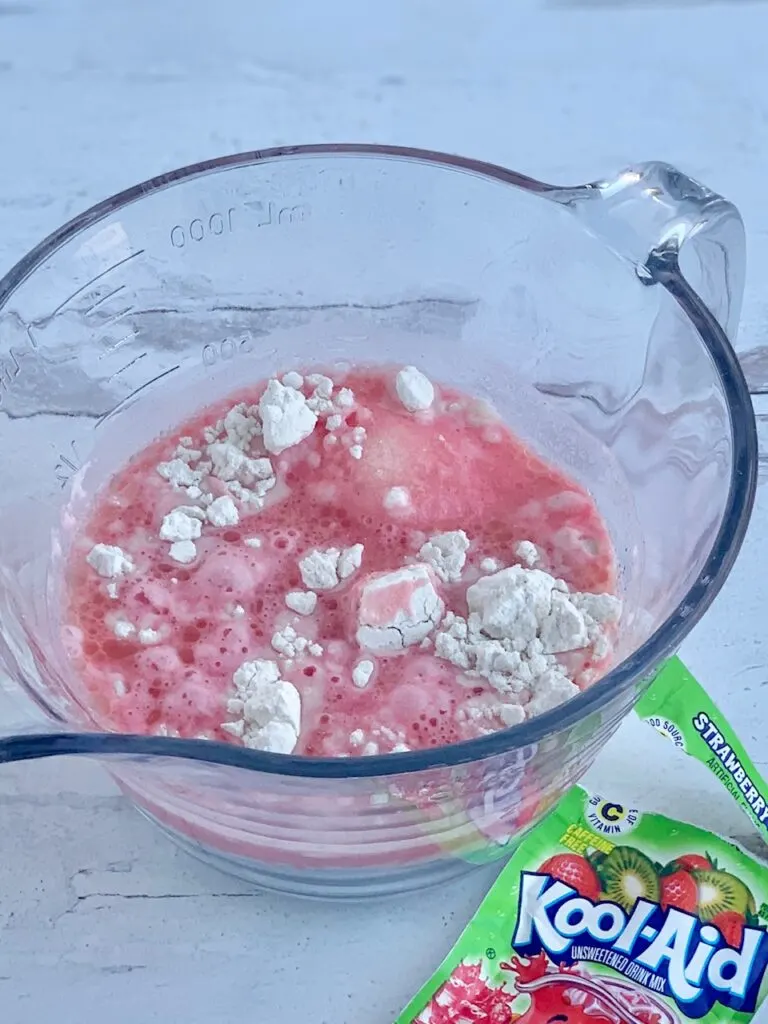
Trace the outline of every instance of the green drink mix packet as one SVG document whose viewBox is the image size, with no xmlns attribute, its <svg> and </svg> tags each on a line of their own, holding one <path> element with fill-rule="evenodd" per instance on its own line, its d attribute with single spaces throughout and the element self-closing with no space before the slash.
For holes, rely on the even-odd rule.
<svg viewBox="0 0 768 1024">
<path fill-rule="evenodd" d="M 706 830 L 653 813 L 644 813 L 574 786 L 544 820 L 525 836 L 448 957 L 398 1018 L 396 1024 L 646 1024 L 683 1024 L 688 1020 L 749 1022 L 768 991 L 768 867 L 734 844 Z M 671 660 L 638 706 L 640 716 L 714 771 L 765 837 L 766 787 L 719 710 L 676 658 Z"/>
<path fill-rule="evenodd" d="M 764 839 L 768 843 L 768 791 L 764 782 L 730 725 L 703 688 L 688 671 L 679 659 L 673 657 L 635 707 L 639 717 L 669 739 L 684 752 L 705 764 L 731 794 Z"/>
</svg>

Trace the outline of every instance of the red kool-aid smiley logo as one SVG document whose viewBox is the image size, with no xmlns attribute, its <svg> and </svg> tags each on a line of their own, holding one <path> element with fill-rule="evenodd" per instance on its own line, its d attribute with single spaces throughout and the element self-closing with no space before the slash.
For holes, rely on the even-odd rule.
<svg viewBox="0 0 768 1024">
<path fill-rule="evenodd" d="M 639 987 L 623 980 L 592 976 L 580 967 L 555 967 L 543 953 L 531 959 L 517 958 L 499 965 L 514 978 L 514 986 L 492 985 L 484 978 L 481 964 L 461 963 L 416 1019 L 419 1024 L 539 1024 L 677 1024 L 677 1019 L 667 1006 Z M 521 1005 L 521 996 L 529 998 L 527 1007 Z"/>
<path fill-rule="evenodd" d="M 519 1024 L 596 1024 L 597 1019 L 615 1024 L 677 1024 L 677 1018 L 666 1005 L 641 988 L 623 980 L 591 975 L 580 967 L 554 967 L 543 953 L 527 961 L 517 957 L 508 963 L 501 963 L 501 968 L 516 973 L 516 991 L 529 994 L 531 998 L 530 1007 L 516 1018 Z"/>
</svg>

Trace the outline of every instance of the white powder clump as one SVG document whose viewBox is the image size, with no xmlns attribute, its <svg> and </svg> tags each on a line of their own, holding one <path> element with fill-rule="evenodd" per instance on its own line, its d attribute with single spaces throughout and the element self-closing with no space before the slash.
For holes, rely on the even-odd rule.
<svg viewBox="0 0 768 1024">
<path fill-rule="evenodd" d="M 185 488 L 198 485 L 202 479 L 203 475 L 201 471 L 191 469 L 183 459 L 175 458 L 167 462 L 160 463 L 156 468 L 157 473 L 176 488 Z"/>
<path fill-rule="evenodd" d="M 327 416 L 334 413 L 335 406 L 332 399 L 334 384 L 332 379 L 322 374 L 317 373 L 306 376 L 306 383 L 315 390 L 307 400 L 308 408 L 319 416 Z"/>
<path fill-rule="evenodd" d="M 537 548 L 532 542 L 523 540 L 515 547 L 515 554 L 523 564 L 530 568 L 534 567 L 539 562 L 539 553 Z"/>
<path fill-rule="evenodd" d="M 517 565 L 479 580 L 467 589 L 467 600 L 469 611 L 477 615 L 483 632 L 488 636 L 498 639 L 505 638 L 514 640 L 519 649 L 524 649 L 529 642 L 536 639 L 539 629 L 551 611 L 551 598 L 554 579 L 546 573 L 536 569 L 528 570 Z"/>
<path fill-rule="evenodd" d="M 419 550 L 419 558 L 431 565 L 438 577 L 445 582 L 459 582 L 466 560 L 466 556 L 470 543 L 466 533 L 462 530 L 456 530 L 433 535 Z"/>
<path fill-rule="evenodd" d="M 498 710 L 498 714 L 505 726 L 510 727 L 521 724 L 526 719 L 526 710 L 520 704 L 502 704 Z"/>
<path fill-rule="evenodd" d="M 208 445 L 207 453 L 211 461 L 211 471 L 213 476 L 225 482 L 232 482 L 249 487 L 272 480 L 274 476 L 274 469 L 270 460 L 265 457 L 251 458 L 239 447 L 229 441 L 218 441 Z"/>
<path fill-rule="evenodd" d="M 486 574 L 491 574 L 499 571 L 504 565 L 497 559 L 489 557 L 481 559 L 480 566 L 481 571 Z"/>
<path fill-rule="evenodd" d="M 406 366 L 397 373 L 395 384 L 397 394 L 401 402 L 408 411 L 413 412 L 428 410 L 432 405 L 434 400 L 434 387 L 427 377 L 414 366 Z"/>
<path fill-rule="evenodd" d="M 549 614 L 540 623 L 538 632 L 545 654 L 556 654 L 583 648 L 588 644 L 589 640 L 585 615 L 573 604 L 568 595 L 554 589 L 551 593 L 551 605 Z"/>
<path fill-rule="evenodd" d="M 214 425 L 203 428 L 203 437 L 209 446 L 222 441 L 244 451 L 249 448 L 253 440 L 261 435 L 262 429 L 257 406 L 248 406 L 243 401 L 230 408 L 226 415 Z"/>
<path fill-rule="evenodd" d="M 364 551 L 364 544 L 358 543 L 342 550 L 338 560 L 337 572 L 340 579 L 344 580 L 348 578 L 352 575 L 360 568 Z"/>
<path fill-rule="evenodd" d="M 353 684 L 358 688 L 362 689 L 368 685 L 374 670 L 374 662 L 367 659 L 363 659 L 356 664 L 353 670 L 352 675 Z"/>
<path fill-rule="evenodd" d="M 362 459 L 363 453 L 363 447 L 359 444 L 354 444 L 350 446 L 349 451 L 350 456 L 355 459 L 358 460 Z"/>
<path fill-rule="evenodd" d="M 237 719 L 239 720 L 223 722 L 220 726 L 221 730 L 237 738 L 242 739 L 245 731 L 245 723 L 243 719 Z"/>
<path fill-rule="evenodd" d="M 325 375 L 317 373 L 314 373 L 307 376 L 306 381 L 309 386 L 313 387 L 316 395 L 321 398 L 328 399 L 331 397 L 334 385 L 333 380 Z"/>
<path fill-rule="evenodd" d="M 228 441 L 217 441 L 208 445 L 207 452 L 212 464 L 212 475 L 223 481 L 229 481 L 238 480 L 249 459 L 243 450 L 236 445 Z"/>
<path fill-rule="evenodd" d="M 299 738 L 301 719 L 301 700 L 298 690 L 289 682 L 281 678 L 277 663 L 269 660 L 259 659 L 243 663 L 233 675 L 236 696 L 228 701 L 227 709 L 236 721 L 222 723 L 221 728 L 229 734 L 241 739 L 244 746 L 255 749 L 287 754 L 294 750 Z"/>
<path fill-rule="evenodd" d="M 314 591 L 331 589 L 340 583 L 337 570 L 341 553 L 338 549 L 333 548 L 325 550 L 315 549 L 299 560 L 299 567 L 302 579 L 306 588 Z"/>
<path fill-rule="evenodd" d="M 185 447 L 179 445 L 176 450 L 175 454 L 175 458 L 185 463 L 190 467 L 201 459 L 202 455 L 201 451 Z"/>
<path fill-rule="evenodd" d="M 583 613 L 587 621 L 588 628 L 593 625 L 615 624 L 619 621 L 621 614 L 621 603 L 615 596 L 608 594 L 574 593 L 571 597 L 572 601 Z"/>
<path fill-rule="evenodd" d="M 617 623 L 621 612 L 621 602 L 611 595 L 570 593 L 564 582 L 541 570 L 516 565 L 480 579 L 467 590 L 468 619 L 448 612 L 435 638 L 435 653 L 464 671 L 469 678 L 481 676 L 508 700 L 496 712 L 505 724 L 511 725 L 556 706 L 580 691 L 569 677 L 566 668 L 558 662 L 556 655 L 608 642 L 605 633 L 606 625 Z M 510 710 L 519 704 L 521 711 Z"/>
<path fill-rule="evenodd" d="M 290 371 L 282 377 L 282 382 L 284 386 L 293 388 L 299 390 L 304 386 L 304 379 L 302 375 L 295 371 Z"/>
<path fill-rule="evenodd" d="M 621 604 L 613 595 L 592 595 L 570 594 L 563 582 L 540 570 L 515 566 L 480 580 L 467 590 L 468 610 L 477 614 L 483 632 L 492 637 L 512 639 L 519 650 L 536 638 L 541 641 L 543 654 L 555 654 L 585 648 L 599 626 L 619 620 Z"/>
<path fill-rule="evenodd" d="M 411 502 L 410 494 L 407 488 L 400 486 L 394 486 L 387 491 L 384 497 L 383 504 L 385 509 L 389 511 L 404 509 L 409 507 Z"/>
<path fill-rule="evenodd" d="M 507 638 L 501 639 L 491 638 L 480 629 L 477 615 L 471 614 L 468 620 L 448 612 L 435 638 L 435 654 L 463 670 L 468 678 L 483 677 L 507 700 L 523 703 L 536 688 L 546 672 L 562 673 L 554 656 L 543 654 L 541 641 L 535 640 L 518 650 L 519 642 Z"/>
<path fill-rule="evenodd" d="M 580 693 L 578 686 L 566 676 L 564 672 L 558 668 L 552 668 L 539 677 L 533 690 L 533 695 L 526 707 L 526 715 L 532 717 L 554 708 Z"/>
<path fill-rule="evenodd" d="M 135 626 L 131 623 L 125 620 L 117 620 L 114 624 L 113 629 L 114 635 L 119 639 L 127 639 L 135 634 L 136 630 Z"/>
<path fill-rule="evenodd" d="M 578 593 L 571 595 L 572 603 L 584 614 L 589 642 L 592 644 L 594 653 L 597 658 L 604 658 L 610 652 L 610 643 L 606 634 L 606 628 L 616 624 L 620 620 L 622 607 L 620 601 L 611 594 L 603 594 Z"/>
<path fill-rule="evenodd" d="M 298 614 L 305 616 L 311 615 L 315 610 L 317 603 L 317 594 L 312 591 L 293 591 L 286 594 L 285 601 L 287 607 Z"/>
<path fill-rule="evenodd" d="M 100 544 L 96 544 L 87 555 L 86 560 L 89 566 L 101 577 L 107 579 L 115 579 L 133 572 L 135 567 L 131 558 L 119 546 Z"/>
<path fill-rule="evenodd" d="M 189 540 L 182 540 L 172 544 L 168 555 L 175 561 L 181 564 L 188 564 L 194 561 L 197 554 L 197 550 L 193 541 Z"/>
<path fill-rule="evenodd" d="M 287 659 L 293 659 L 307 653 L 318 658 L 324 653 L 321 645 L 300 635 L 292 626 L 288 625 L 274 633 L 271 640 L 271 645 L 273 649 Z"/>
<path fill-rule="evenodd" d="M 205 510 L 197 505 L 183 505 L 177 507 L 177 510 L 192 518 L 198 519 L 202 522 L 205 518 Z"/>
<path fill-rule="evenodd" d="M 247 407 L 245 403 L 241 402 L 231 408 L 225 416 L 221 424 L 217 424 L 218 432 L 226 434 L 227 441 L 244 449 L 248 447 L 254 439 L 262 433 L 262 429 L 258 414 L 258 410 L 254 407 Z"/>
<path fill-rule="evenodd" d="M 259 409 L 262 421 L 264 446 L 269 452 L 277 454 L 299 443 L 311 434 L 317 422 L 317 415 L 308 405 L 305 396 L 295 388 L 285 386 L 275 379 L 271 379 L 259 403 Z"/>
<path fill-rule="evenodd" d="M 287 658 L 295 658 L 298 652 L 296 642 L 299 638 L 297 632 L 292 626 L 288 625 L 281 630 L 275 632 L 271 639 L 271 647 L 278 653 Z"/>
<path fill-rule="evenodd" d="M 424 565 L 412 565 L 392 572 L 373 574 L 365 582 L 362 589 L 358 613 L 357 641 L 361 647 L 382 654 L 397 652 L 424 640 L 440 621 L 444 611 L 444 604 L 437 591 L 431 571 Z"/>
<path fill-rule="evenodd" d="M 159 533 L 160 539 L 171 542 L 180 541 L 188 541 L 198 539 L 201 535 L 202 526 L 198 517 L 189 515 L 185 507 L 179 507 L 164 516 Z"/>
<path fill-rule="evenodd" d="M 225 496 L 221 496 L 213 501 L 207 508 L 205 513 L 208 520 L 213 526 L 220 527 L 233 526 L 238 524 L 239 520 L 239 514 L 232 498 Z"/>
<path fill-rule="evenodd" d="M 257 536 L 253 536 L 244 539 L 244 544 L 249 547 L 257 549 L 262 547 L 262 540 Z"/>
</svg>

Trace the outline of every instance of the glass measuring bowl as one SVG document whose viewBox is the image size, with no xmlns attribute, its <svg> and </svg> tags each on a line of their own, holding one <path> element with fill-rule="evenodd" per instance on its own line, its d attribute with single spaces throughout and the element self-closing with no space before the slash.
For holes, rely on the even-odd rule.
<svg viewBox="0 0 768 1024">
<path fill-rule="evenodd" d="M 607 181 L 560 189 L 499 167 L 432 152 L 340 144 L 274 150 L 222 158 L 167 174 L 105 201 L 55 232 L 0 280 L 0 522 L 0 646 L 7 693 L 31 697 L 38 715 L 0 741 L 0 761 L 80 753 L 100 757 L 135 804 L 192 853 L 263 885 L 310 895 L 349 897 L 419 888 L 503 854 L 585 770 L 663 661 L 674 651 L 722 586 L 742 542 L 755 491 L 756 439 L 748 392 L 732 347 L 743 283 L 744 241 L 740 217 L 729 203 L 665 164 L 643 164 Z M 428 375 L 491 400 L 520 435 L 591 490 L 613 535 L 625 608 L 615 669 L 576 699 L 517 728 L 455 746 L 380 757 L 320 760 L 263 753 L 213 742 L 102 733 L 82 705 L 60 639 L 57 594 L 66 541 L 96 485 L 145 442 L 206 401 L 295 365 L 352 362 L 417 363 Z"/>
</svg>

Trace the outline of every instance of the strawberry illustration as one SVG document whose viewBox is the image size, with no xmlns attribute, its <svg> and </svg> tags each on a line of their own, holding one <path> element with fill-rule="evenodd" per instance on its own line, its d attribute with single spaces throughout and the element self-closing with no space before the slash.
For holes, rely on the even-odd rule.
<svg viewBox="0 0 768 1024">
<path fill-rule="evenodd" d="M 548 874 L 553 878 L 560 880 L 574 889 L 581 895 L 593 901 L 597 901 L 600 895 L 601 887 L 597 874 L 589 862 L 585 857 L 570 853 L 553 855 L 540 866 L 539 873 Z"/>
<path fill-rule="evenodd" d="M 746 919 L 741 913 L 734 911 L 723 911 L 713 917 L 710 923 L 718 928 L 727 944 L 737 949 L 741 947 Z"/>
<path fill-rule="evenodd" d="M 704 856 L 697 854 L 688 854 L 675 858 L 670 865 L 685 871 L 704 870 L 711 870 L 715 866 L 712 860 L 708 856 Z"/>
<path fill-rule="evenodd" d="M 660 904 L 663 910 L 673 907 L 691 913 L 696 913 L 698 898 L 698 889 L 695 879 L 687 870 L 676 870 L 668 874 L 662 874 L 660 881 Z"/>
</svg>

